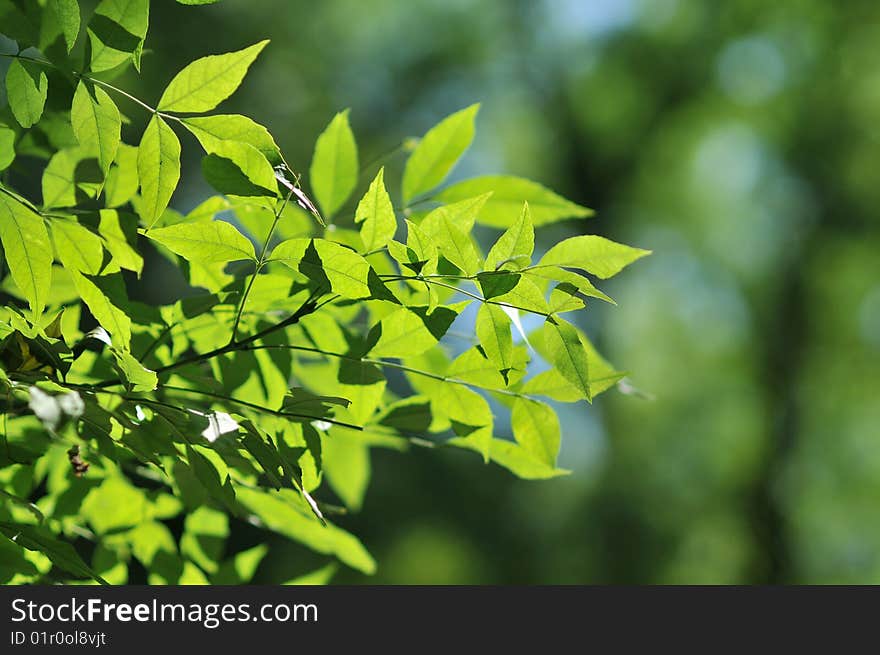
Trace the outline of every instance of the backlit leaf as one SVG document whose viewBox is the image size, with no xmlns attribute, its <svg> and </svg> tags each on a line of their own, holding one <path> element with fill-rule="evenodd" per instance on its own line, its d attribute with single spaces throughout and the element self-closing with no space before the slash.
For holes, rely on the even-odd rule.
<svg viewBox="0 0 880 655">
<path fill-rule="evenodd" d="M 358 175 L 358 154 L 355 139 L 350 127 L 348 117 L 348 109 L 337 114 L 317 139 L 309 173 L 311 187 L 325 217 L 329 219 L 343 206 L 357 185 Z"/>
<path fill-rule="evenodd" d="M 160 116 L 154 115 L 144 132 L 138 151 L 138 175 L 140 180 L 142 201 L 141 206 L 141 216 L 147 227 L 151 227 L 166 209 L 180 177 L 180 144 L 174 132 Z"/>
<path fill-rule="evenodd" d="M 474 135 L 474 121 L 480 105 L 475 104 L 447 117 L 426 133 L 408 159 L 404 171 L 402 186 L 403 203 L 407 204 L 418 195 L 431 190 L 441 183 L 470 144 Z"/>
<path fill-rule="evenodd" d="M 163 93 L 157 108 L 162 111 L 189 112 L 197 113 L 210 111 L 227 98 L 239 87 L 250 66 L 269 41 L 265 40 L 236 52 L 204 57 L 189 64 L 174 77 Z"/>
</svg>

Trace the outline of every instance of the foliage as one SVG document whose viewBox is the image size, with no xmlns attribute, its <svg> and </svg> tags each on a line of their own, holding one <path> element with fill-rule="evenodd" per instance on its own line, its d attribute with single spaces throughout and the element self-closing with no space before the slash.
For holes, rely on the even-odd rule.
<svg viewBox="0 0 880 655">
<path fill-rule="evenodd" d="M 449 116 L 409 147 L 396 209 L 381 165 L 362 166 L 347 110 L 336 115 L 316 141 L 307 191 L 267 129 L 245 116 L 211 113 L 238 88 L 267 42 L 191 62 L 175 75 L 154 107 L 113 83 L 122 70 L 143 65 L 150 2 L 102 0 L 87 21 L 74 0 L 27 3 L 0 0 L 3 34 L 18 43 L 5 76 L 8 106 L 0 110 L 0 217 L 5 305 L 0 311 L 0 491 L 4 582 L 67 580 L 125 583 L 134 560 L 147 571 L 150 583 L 248 582 L 267 551 L 264 545 L 229 554 L 223 546 L 233 527 L 244 522 L 281 535 L 368 574 L 376 563 L 358 539 L 335 524 L 338 515 L 360 508 L 369 479 L 369 449 L 441 446 L 470 450 L 526 479 L 558 477 L 559 424 L 551 402 L 587 402 L 622 379 L 566 315 L 584 309 L 586 297 L 611 301 L 586 276 L 608 278 L 648 252 L 589 235 L 566 239 L 541 256 L 535 253 L 534 227 L 591 213 L 535 183 L 515 177 L 479 177 L 439 189 L 474 138 L 477 104 Z M 181 177 L 181 136 L 188 133 L 203 147 L 203 177 L 218 193 L 184 215 L 169 206 Z M 171 303 L 147 303 L 134 294 L 160 260 L 188 283 L 187 294 Z M 30 159 L 40 164 L 42 199 L 31 198 L 15 184 L 15 169 Z M 502 229 L 485 257 L 473 233 L 476 224 Z M 474 320 L 477 342 L 462 350 L 451 327 Z M 496 433 L 495 412 L 510 410 L 513 440 Z M 521 316 L 540 316 L 540 326 L 526 334 Z M 127 144 L 122 133 L 141 135 Z"/>
</svg>

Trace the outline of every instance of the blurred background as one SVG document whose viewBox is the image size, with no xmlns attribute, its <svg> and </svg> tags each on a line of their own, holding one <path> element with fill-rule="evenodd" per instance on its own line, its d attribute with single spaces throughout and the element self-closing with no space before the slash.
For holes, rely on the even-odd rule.
<svg viewBox="0 0 880 655">
<path fill-rule="evenodd" d="M 125 85 L 154 101 L 182 61 L 273 39 L 242 88 L 222 109 L 246 113 L 270 128 L 293 166 L 307 172 L 315 138 L 336 111 L 349 107 L 364 163 L 381 155 L 458 108 L 481 101 L 476 141 L 454 176 L 499 172 L 528 176 L 599 212 L 595 219 L 562 223 L 540 234 L 540 249 L 577 232 L 596 233 L 655 251 L 605 287 L 621 306 L 591 303 L 585 327 L 616 366 L 630 371 L 633 384 L 657 397 L 652 401 L 610 392 L 591 405 L 564 406 L 562 466 L 574 474 L 550 482 L 523 482 L 462 452 L 373 452 L 373 481 L 362 512 L 340 522 L 361 537 L 381 564 L 373 579 L 341 570 L 333 580 L 354 583 L 880 583 L 880 105 L 880 5 L 874 1 L 634 0 L 335 0 L 331 2 L 226 0 L 202 9 L 155 1 L 141 78 L 127 76 Z M 256 580 L 288 579 L 318 567 L 323 560 L 280 543 Z M 198 173 L 198 147 L 184 144 L 190 170 L 175 206 L 187 211 L 208 192 Z"/>
</svg>

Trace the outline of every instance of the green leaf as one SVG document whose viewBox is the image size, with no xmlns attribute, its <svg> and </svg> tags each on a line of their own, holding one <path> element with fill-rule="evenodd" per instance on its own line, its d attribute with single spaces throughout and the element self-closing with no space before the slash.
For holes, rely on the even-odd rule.
<svg viewBox="0 0 880 655">
<path fill-rule="evenodd" d="M 52 268 L 52 248 L 48 232 L 42 218 L 29 207 L 12 194 L 0 188 L 0 237 L 5 253 L 6 262 L 13 280 L 29 304 L 35 317 L 40 315 L 45 307 L 51 286 Z"/>
<path fill-rule="evenodd" d="M 8 101 L 13 115 L 22 127 L 28 128 L 37 123 L 42 115 L 48 92 L 48 79 L 44 70 L 36 64 L 15 58 L 10 64 L 6 76 L 6 89 Z"/>
<path fill-rule="evenodd" d="M 165 210 L 177 186 L 180 176 L 180 144 L 174 132 L 160 116 L 154 115 L 144 132 L 138 151 L 138 174 L 140 182 L 142 199 L 141 208 L 141 216 L 148 228 L 152 226 Z"/>
<path fill-rule="evenodd" d="M 190 112 L 196 113 L 211 111 L 221 102 L 230 96 L 239 87 L 250 66 L 269 41 L 265 40 L 239 51 L 218 55 L 207 56 L 190 63 L 173 78 L 160 99 L 157 109 L 161 111 Z"/>
<path fill-rule="evenodd" d="M 532 480 L 549 479 L 569 474 L 569 471 L 552 467 L 537 459 L 528 451 L 517 443 L 499 439 L 492 439 L 490 445 L 490 457 L 491 461 L 507 469 L 520 478 Z M 468 439 L 454 438 L 446 442 L 449 445 L 474 451 L 481 452 L 480 447 Z"/>
<path fill-rule="evenodd" d="M 133 527 L 150 518 L 150 505 L 144 492 L 130 484 L 123 477 L 106 477 L 101 484 L 91 490 L 82 502 L 81 512 L 98 535 Z"/>
<path fill-rule="evenodd" d="M 633 262 L 651 253 L 650 251 L 623 245 L 596 235 L 582 235 L 567 239 L 550 248 L 540 261 L 538 266 L 559 266 L 577 268 L 604 279 L 611 277 Z"/>
<path fill-rule="evenodd" d="M 222 557 L 226 539 L 229 534 L 229 520 L 226 514 L 222 512 L 207 506 L 200 506 L 186 516 L 184 520 L 184 532 L 180 540 L 180 552 L 197 564 L 210 575 L 218 571 L 220 558 Z"/>
<path fill-rule="evenodd" d="M 370 478 L 370 466 L 369 449 L 360 435 L 349 430 L 333 428 L 331 436 L 323 442 L 322 459 L 324 472 L 331 487 L 349 510 L 357 511 L 361 508 Z"/>
<path fill-rule="evenodd" d="M 15 160 L 15 151 L 14 147 L 16 136 L 15 131 L 0 119 L 0 171 L 5 170 Z"/>
<path fill-rule="evenodd" d="M 516 222 L 524 202 L 528 202 L 533 225 L 537 227 L 568 218 L 582 218 L 592 216 L 594 211 L 569 201 L 539 184 L 529 180 L 513 176 L 482 176 L 463 181 L 449 186 L 437 195 L 436 199 L 445 202 L 456 202 L 491 190 L 493 194 L 480 213 L 477 219 L 481 224 L 502 228 L 508 228 Z"/>
<path fill-rule="evenodd" d="M 376 567 L 375 562 L 363 546 L 354 536 L 333 525 L 322 526 L 317 520 L 306 516 L 295 509 L 295 492 L 290 490 L 272 491 L 261 491 L 240 487 L 237 492 L 238 500 L 268 528 L 321 553 L 334 555 L 345 564 L 363 573 L 372 574 Z"/>
<path fill-rule="evenodd" d="M 273 166 L 281 163 L 279 148 L 271 135 L 265 127 L 244 116 L 235 114 L 182 118 L 182 123 L 196 138 L 207 153 L 215 152 L 219 142 L 228 141 L 234 141 L 246 143 L 259 150 Z"/>
<path fill-rule="evenodd" d="M 521 446 L 538 460 L 551 468 L 555 467 L 561 440 L 561 431 L 558 417 L 551 407 L 542 402 L 526 398 L 517 398 L 512 405 L 511 423 L 514 437 Z"/>
<path fill-rule="evenodd" d="M 38 526 L 0 521 L 0 530 L 6 538 L 24 548 L 41 553 L 47 557 L 52 563 L 70 574 L 91 578 L 103 584 L 107 583 L 83 561 L 71 544 L 57 539 L 45 528 Z"/>
<path fill-rule="evenodd" d="M 589 297 L 594 297 L 616 305 L 615 301 L 593 285 L 586 277 L 572 271 L 555 266 L 543 266 L 536 268 L 530 268 L 523 273 L 530 278 L 534 278 L 543 283 L 552 282 L 566 283 L 572 286 L 580 293 Z"/>
<path fill-rule="evenodd" d="M 589 368 L 587 354 L 576 329 L 564 320 L 556 317 L 550 317 L 545 322 L 543 332 L 551 364 L 555 366 L 563 377 L 575 386 L 586 400 L 592 399 L 589 381 Z"/>
<path fill-rule="evenodd" d="M 476 218 L 479 212 L 491 196 L 491 191 L 481 195 L 438 207 L 429 212 L 419 224 L 420 228 L 432 236 L 440 233 L 446 224 L 450 224 L 467 233 L 472 231 Z"/>
<path fill-rule="evenodd" d="M 155 372 L 143 366 L 141 362 L 128 351 L 123 351 L 113 348 L 112 352 L 115 358 L 115 363 L 131 391 L 136 392 L 149 392 L 155 390 L 158 384 L 157 376 Z"/>
<path fill-rule="evenodd" d="M 276 261 L 302 273 L 315 282 L 346 298 L 360 299 L 370 297 L 372 293 L 368 284 L 368 279 L 371 268 L 369 264 L 362 256 L 339 244 L 322 239 L 308 239 L 298 238 L 284 241 L 278 244 L 272 252 L 269 261 Z"/>
<path fill-rule="evenodd" d="M 497 367 L 506 383 L 510 372 L 514 368 L 513 359 L 513 345 L 510 319 L 502 308 L 497 305 L 485 303 L 480 306 L 476 321 L 476 334 L 486 355 Z"/>
<path fill-rule="evenodd" d="M 202 160 L 202 169 L 206 180 L 221 193 L 240 196 L 277 196 L 277 185 L 275 175 L 271 165 L 264 155 L 256 148 L 246 143 L 234 141 L 218 141 L 213 146 L 213 151 Z"/>
<path fill-rule="evenodd" d="M 449 420 L 456 435 L 474 444 L 474 449 L 483 454 L 485 462 L 489 462 L 494 419 L 490 408 L 485 398 L 478 393 L 461 385 L 440 382 L 431 398 L 431 405 L 434 415 L 444 417 Z"/>
<path fill-rule="evenodd" d="M 529 265 L 534 248 L 534 228 L 528 203 L 524 203 L 519 218 L 498 239 L 489 252 L 486 259 L 486 270 L 497 270 L 504 267 L 517 270 Z"/>
<path fill-rule="evenodd" d="M 60 150 L 52 156 L 43 172 L 42 180 L 43 206 L 47 209 L 59 207 L 74 207 L 85 197 L 94 197 L 100 186 L 101 172 L 97 165 L 97 160 L 91 157 L 83 148 L 77 146 Z"/>
<path fill-rule="evenodd" d="M 55 219 L 51 221 L 52 233 L 59 258 L 67 269 L 96 276 L 100 271 L 103 261 L 103 243 L 100 237 L 73 220 Z"/>
<path fill-rule="evenodd" d="M 474 121 L 479 108 L 477 103 L 447 117 L 426 133 L 407 161 L 404 171 L 402 186 L 403 203 L 407 204 L 416 196 L 431 190 L 442 183 L 452 168 L 473 140 L 475 130 Z"/>
<path fill-rule="evenodd" d="M 399 308 L 382 318 L 378 325 L 379 338 L 370 351 L 371 355 L 377 357 L 405 357 L 419 355 L 433 347 L 454 319 L 454 312 L 445 308 L 438 308 L 429 316 L 421 316 L 408 307 Z M 441 320 L 445 325 L 440 325 L 440 329 L 431 329 L 431 325 L 425 321 L 432 317 Z M 441 314 L 453 314 L 443 321 Z"/>
<path fill-rule="evenodd" d="M 143 267 L 143 258 L 136 249 L 137 241 L 136 225 L 137 221 L 136 217 L 130 214 L 123 214 L 113 210 L 106 209 L 99 212 L 99 219 L 98 232 L 104 240 L 105 246 L 110 253 L 113 261 L 120 267 L 140 274 Z"/>
<path fill-rule="evenodd" d="M 106 207 L 111 208 L 118 207 L 128 202 L 137 191 L 139 184 L 137 165 L 138 157 L 138 148 L 120 142 L 116 154 L 115 161 L 106 176 L 104 187 Z"/>
<path fill-rule="evenodd" d="M 245 237 L 229 222 L 219 221 L 203 221 L 192 223 L 181 223 L 167 227 L 154 229 L 146 232 L 146 236 L 164 246 L 176 254 L 188 260 L 206 263 L 235 261 L 245 259 L 256 261 L 255 251 L 252 242 Z"/>
<path fill-rule="evenodd" d="M 281 584 L 287 585 L 308 586 L 327 585 L 338 571 L 338 564 L 332 563 L 315 570 L 287 581 Z"/>
<path fill-rule="evenodd" d="M 60 27 L 66 44 L 68 53 L 72 50 L 79 33 L 81 17 L 77 0 L 48 0 L 46 6 L 53 15 L 55 20 Z"/>
<path fill-rule="evenodd" d="M 90 51 L 90 68 L 94 73 L 112 69 L 130 59 L 139 71 L 140 59 L 149 23 L 149 0 L 102 0 L 97 6 L 87 29 Z"/>
<path fill-rule="evenodd" d="M 118 274 L 101 278 L 93 278 L 82 275 L 74 268 L 67 268 L 77 292 L 101 326 L 110 334 L 114 345 L 123 350 L 128 350 L 131 338 L 131 320 L 127 314 L 120 305 L 125 305 L 124 298 L 124 286 L 121 278 Z M 114 296 L 113 301 L 107 294 Z M 103 285 L 98 287 L 98 281 Z"/>
<path fill-rule="evenodd" d="M 370 252 L 384 246 L 393 239 L 397 228 L 397 222 L 392 204 L 384 183 L 384 167 L 382 167 L 370 185 L 366 193 L 357 206 L 354 219 L 356 223 L 361 223 L 360 232 L 365 252 Z"/>
<path fill-rule="evenodd" d="M 101 169 L 105 177 L 115 157 L 121 138 L 121 118 L 117 107 L 108 94 L 100 86 L 88 85 L 80 79 L 74 94 L 71 111 L 71 123 L 73 131 L 83 151 L 97 158 Z"/>
<path fill-rule="evenodd" d="M 357 147 L 348 119 L 349 109 L 337 114 L 318 138 L 315 147 L 309 174 L 312 190 L 326 218 L 330 218 L 344 205 L 357 185 L 359 168 Z"/>
</svg>

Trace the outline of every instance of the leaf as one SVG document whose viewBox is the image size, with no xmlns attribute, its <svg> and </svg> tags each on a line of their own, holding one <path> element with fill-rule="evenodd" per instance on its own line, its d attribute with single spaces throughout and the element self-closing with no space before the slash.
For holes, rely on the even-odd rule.
<svg viewBox="0 0 880 655">
<path fill-rule="evenodd" d="M 391 201 L 384 184 L 384 167 L 382 167 L 369 187 L 366 193 L 357 206 L 354 219 L 356 223 L 361 223 L 360 232 L 365 252 L 370 252 L 385 246 L 393 239 L 397 228 L 397 221 Z"/>
<path fill-rule="evenodd" d="M 347 430 L 334 428 L 330 438 L 324 442 L 322 456 L 323 470 L 331 487 L 349 510 L 356 511 L 360 510 L 370 479 L 370 464 L 369 449 L 360 436 Z"/>
<path fill-rule="evenodd" d="M 523 178 L 512 176 L 481 176 L 453 184 L 440 192 L 435 199 L 445 202 L 456 202 L 491 190 L 493 194 L 476 219 L 482 224 L 502 228 L 508 228 L 516 222 L 524 202 L 528 202 L 534 227 L 541 226 L 567 218 L 585 218 L 593 215 L 593 211 L 569 201 L 539 184 Z"/>
<path fill-rule="evenodd" d="M 235 141 L 245 143 L 252 146 L 261 152 L 272 165 L 281 163 L 279 148 L 266 128 L 247 117 L 235 114 L 184 118 L 181 122 L 196 138 L 207 153 L 215 152 L 219 142 L 227 141 Z"/>
<path fill-rule="evenodd" d="M 112 99 L 102 88 L 92 85 L 87 86 L 81 79 L 74 94 L 71 111 L 71 123 L 74 134 L 85 152 L 97 158 L 101 169 L 105 177 L 115 157 L 121 138 L 121 119 L 118 109 Z"/>
<path fill-rule="evenodd" d="M 15 160 L 15 151 L 14 147 L 16 136 L 15 131 L 0 119 L 0 171 L 5 170 Z"/>
<path fill-rule="evenodd" d="M 42 181 L 43 206 L 47 209 L 59 207 L 73 207 L 83 200 L 82 196 L 95 197 L 100 185 L 101 172 L 97 166 L 97 160 L 92 158 L 83 148 L 77 146 L 60 150 L 52 156 L 43 172 Z"/>
<path fill-rule="evenodd" d="M 143 258 L 136 249 L 137 241 L 136 225 L 137 221 L 136 217 L 130 214 L 123 214 L 113 210 L 105 209 L 99 211 L 99 219 L 98 232 L 104 240 L 105 247 L 110 253 L 113 261 L 120 267 L 140 274 L 143 267 Z"/>
<path fill-rule="evenodd" d="M 20 125 L 25 128 L 29 128 L 38 122 L 43 113 L 48 91 L 48 79 L 44 70 L 36 64 L 16 58 L 10 63 L 6 76 L 6 89 L 8 101 L 13 115 Z"/>
<path fill-rule="evenodd" d="M 111 532 L 133 527 L 150 518 L 150 504 L 144 492 L 130 484 L 123 477 L 106 477 L 100 485 L 92 489 L 82 502 L 80 511 L 98 535 L 104 535 Z"/>
<path fill-rule="evenodd" d="M 51 222 L 52 234 L 59 257 L 65 268 L 86 274 L 97 275 L 100 271 L 103 261 L 103 243 L 101 238 L 74 220 L 55 219 Z"/>
<path fill-rule="evenodd" d="M 44 527 L 0 521 L 0 531 L 12 542 L 24 548 L 41 553 L 47 557 L 52 563 L 70 574 L 91 578 L 103 584 L 108 583 L 84 563 L 71 544 L 57 539 Z"/>
<path fill-rule="evenodd" d="M 529 265 L 534 248 L 534 229 L 528 202 L 523 204 L 519 218 L 500 236 L 487 255 L 485 266 L 487 270 L 497 270 L 503 267 L 519 269 Z"/>
<path fill-rule="evenodd" d="M 604 279 L 611 277 L 633 262 L 651 253 L 650 251 L 623 245 L 596 235 L 582 235 L 567 239 L 550 248 L 540 261 L 538 266 L 558 266 L 578 268 Z"/>
<path fill-rule="evenodd" d="M 615 301 L 593 285 L 586 277 L 572 271 L 555 266 L 543 266 L 536 268 L 530 268 L 523 273 L 530 278 L 536 278 L 543 283 L 552 282 L 559 282 L 568 284 L 575 288 L 579 293 L 589 297 L 594 297 L 616 305 Z"/>
<path fill-rule="evenodd" d="M 561 431 L 558 417 L 551 407 L 542 402 L 526 398 L 518 398 L 514 401 L 511 416 L 511 423 L 514 437 L 521 446 L 538 460 L 551 468 L 555 468 L 561 440 Z"/>
<path fill-rule="evenodd" d="M 120 306 L 125 304 L 124 299 L 124 286 L 120 274 L 98 278 L 86 277 L 71 267 L 69 273 L 77 292 L 101 326 L 110 334 L 114 345 L 123 350 L 128 350 L 131 338 L 131 321 L 128 315 Z M 112 301 L 106 291 L 116 297 Z M 104 288 L 97 286 L 99 280 Z"/>
<path fill-rule="evenodd" d="M 470 144 L 475 132 L 474 121 L 479 108 L 477 103 L 447 117 L 426 133 L 408 159 L 403 173 L 402 192 L 404 204 L 408 204 L 413 198 L 434 188 L 442 183 L 452 168 Z"/>
<path fill-rule="evenodd" d="M 419 315 L 411 308 L 402 307 L 386 315 L 379 323 L 379 337 L 370 351 L 371 355 L 377 357 L 404 357 L 420 355 L 436 345 L 456 316 L 456 312 L 444 307 L 438 308 L 430 315 Z"/>
<path fill-rule="evenodd" d="M 587 354 L 575 328 L 564 320 L 559 318 L 550 317 L 545 322 L 543 332 L 550 359 L 550 363 L 556 367 L 562 376 L 576 387 L 586 400 L 592 399 L 589 381 L 589 368 Z"/>
<path fill-rule="evenodd" d="M 155 372 L 143 366 L 143 364 L 128 351 L 123 351 L 113 348 L 113 354 L 115 358 L 117 366 L 131 391 L 136 392 L 149 392 L 155 390 L 158 384 L 157 376 Z"/>
<path fill-rule="evenodd" d="M 48 0 L 46 6 L 53 15 L 55 20 L 60 27 L 66 44 L 68 53 L 72 50 L 79 33 L 81 17 L 77 0 Z"/>
<path fill-rule="evenodd" d="M 221 193 L 242 196 L 277 196 L 277 187 L 275 174 L 270 163 L 260 151 L 246 143 L 234 141 L 218 141 L 213 146 L 213 151 L 202 160 L 202 169 L 206 180 Z"/>
<path fill-rule="evenodd" d="M 167 227 L 150 230 L 144 234 L 186 260 L 206 263 L 235 261 L 245 259 L 256 261 L 255 251 L 252 242 L 245 237 L 230 223 L 220 220 L 191 223 L 181 223 Z"/>
<path fill-rule="evenodd" d="M 90 68 L 94 73 L 112 69 L 130 59 L 139 71 L 140 58 L 149 23 L 149 0 L 102 0 L 98 5 L 88 25 L 87 32 L 89 37 L 90 59 Z"/>
<path fill-rule="evenodd" d="M 453 430 L 459 438 L 463 438 L 474 444 L 474 449 L 483 454 L 485 462 L 489 461 L 492 441 L 493 415 L 486 399 L 478 393 L 461 385 L 440 382 L 431 398 L 431 407 L 435 416 L 441 416 L 450 420 Z"/>
<path fill-rule="evenodd" d="M 48 232 L 42 218 L 26 205 L 4 189 L 0 189 L 0 237 L 5 253 L 6 263 L 14 282 L 28 302 L 35 317 L 39 316 L 45 307 L 51 286 L 52 268 L 52 248 Z"/>
<path fill-rule="evenodd" d="M 284 241 L 278 244 L 272 252 L 269 261 L 276 261 L 302 273 L 320 285 L 330 288 L 333 292 L 348 298 L 357 299 L 371 297 L 372 293 L 368 284 L 368 278 L 371 268 L 369 264 L 362 256 L 339 244 L 322 239 L 308 239 L 298 238 Z"/>
<path fill-rule="evenodd" d="M 237 493 L 238 500 L 268 528 L 321 553 L 334 555 L 341 561 L 351 567 L 364 573 L 371 574 L 375 571 L 376 565 L 374 560 L 359 541 L 352 535 L 333 525 L 323 526 L 317 521 L 304 515 L 295 509 L 291 501 L 295 499 L 291 490 L 271 491 L 261 491 L 240 487 Z"/>
<path fill-rule="evenodd" d="M 520 478 L 532 480 L 549 479 L 569 474 L 569 471 L 552 467 L 537 459 L 529 452 L 519 444 L 499 439 L 492 439 L 490 445 L 490 457 L 491 461 L 507 469 Z M 468 439 L 454 438 L 445 443 L 449 445 L 474 451 L 480 452 L 480 447 Z"/>
<path fill-rule="evenodd" d="M 106 176 L 104 185 L 105 203 L 108 208 L 118 207 L 128 202 L 138 190 L 139 182 L 137 168 L 138 151 L 136 147 L 120 143 L 116 153 L 114 164 L 110 168 Z"/>
<path fill-rule="evenodd" d="M 142 199 L 141 208 L 141 216 L 149 229 L 166 209 L 180 178 L 180 144 L 174 132 L 160 116 L 154 115 L 144 132 L 138 151 L 138 174 L 140 182 Z"/>
<path fill-rule="evenodd" d="M 480 306 L 476 321 L 476 334 L 486 355 L 497 367 L 506 383 L 510 372 L 514 368 L 513 361 L 513 344 L 510 326 L 510 319 L 502 308 L 493 304 L 484 303 Z"/>
<path fill-rule="evenodd" d="M 173 78 L 160 99 L 157 109 L 161 111 L 190 112 L 196 113 L 211 111 L 221 102 L 230 96 L 239 87 L 250 66 L 269 41 L 265 40 L 239 51 L 218 55 L 207 56 L 190 63 Z"/>
<path fill-rule="evenodd" d="M 440 233 L 446 224 L 450 224 L 467 233 L 472 231 L 478 213 L 492 195 L 491 191 L 481 195 L 438 207 L 432 210 L 420 223 L 419 227 L 427 233 L 432 236 Z"/>
<path fill-rule="evenodd" d="M 358 153 L 355 139 L 350 127 L 348 116 L 349 109 L 337 114 L 318 138 L 315 147 L 309 174 L 312 190 L 326 218 L 330 219 L 345 203 L 357 185 L 358 177 Z"/>
</svg>

